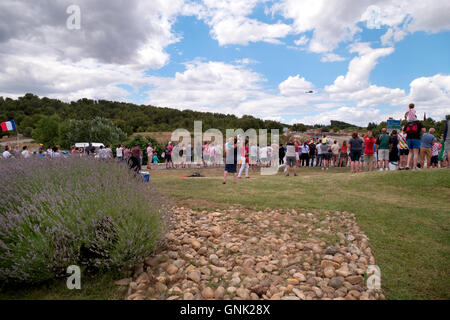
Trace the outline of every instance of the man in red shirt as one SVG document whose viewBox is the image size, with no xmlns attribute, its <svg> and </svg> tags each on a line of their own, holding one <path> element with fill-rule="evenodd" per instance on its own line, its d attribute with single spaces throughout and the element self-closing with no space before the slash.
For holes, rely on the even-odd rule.
<svg viewBox="0 0 450 320">
<path fill-rule="evenodd" d="M 368 131 L 368 132 L 364 137 L 365 146 L 364 153 L 364 161 L 365 165 L 368 170 L 369 171 L 373 171 L 374 155 L 374 144 L 376 143 L 376 139 L 373 136 L 372 131 Z"/>
</svg>

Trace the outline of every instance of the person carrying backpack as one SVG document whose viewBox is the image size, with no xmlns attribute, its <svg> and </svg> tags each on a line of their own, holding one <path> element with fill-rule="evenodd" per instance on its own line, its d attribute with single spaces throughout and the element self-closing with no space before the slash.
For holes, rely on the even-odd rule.
<svg viewBox="0 0 450 320">
<path fill-rule="evenodd" d="M 406 134 L 406 140 L 410 151 L 408 157 L 407 165 L 405 169 L 408 170 L 411 168 L 413 170 L 418 170 L 417 165 L 419 158 L 419 151 L 421 144 L 420 137 L 423 126 L 420 121 L 413 121 L 408 123 L 404 126 L 403 130 Z"/>
</svg>

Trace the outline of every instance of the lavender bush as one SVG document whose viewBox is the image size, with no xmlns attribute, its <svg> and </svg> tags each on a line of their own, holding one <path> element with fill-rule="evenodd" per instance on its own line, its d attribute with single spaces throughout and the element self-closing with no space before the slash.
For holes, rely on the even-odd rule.
<svg viewBox="0 0 450 320">
<path fill-rule="evenodd" d="M 131 268 L 152 252 L 168 226 L 167 218 L 168 206 L 159 193 L 148 183 L 144 183 L 123 165 L 115 162 L 81 158 L 67 159 L 29 159 L 0 161 L 0 283 L 37 283 L 63 276 L 69 264 L 82 265 L 91 270 L 102 271 L 110 269 L 119 270 Z"/>
</svg>

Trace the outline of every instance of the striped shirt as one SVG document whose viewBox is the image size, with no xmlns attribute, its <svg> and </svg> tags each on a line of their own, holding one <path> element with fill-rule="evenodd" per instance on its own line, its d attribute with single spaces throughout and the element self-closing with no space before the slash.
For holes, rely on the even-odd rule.
<svg viewBox="0 0 450 320">
<path fill-rule="evenodd" d="M 404 150 L 408 149 L 408 145 L 404 136 L 400 133 L 398 133 L 398 145 L 399 149 Z"/>
<path fill-rule="evenodd" d="M 439 142 L 435 142 L 432 146 L 432 156 L 437 156 L 439 155 L 440 147 L 441 149 L 441 144 Z"/>
</svg>

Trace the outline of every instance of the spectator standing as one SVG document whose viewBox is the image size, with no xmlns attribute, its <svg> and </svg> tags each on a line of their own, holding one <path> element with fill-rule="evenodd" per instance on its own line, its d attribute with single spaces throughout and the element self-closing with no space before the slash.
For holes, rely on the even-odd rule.
<svg viewBox="0 0 450 320">
<path fill-rule="evenodd" d="M 12 157 L 12 154 L 10 152 L 10 148 L 9 146 L 5 146 L 5 149 L 3 153 L 2 154 L 3 159 L 8 159 Z"/>
<path fill-rule="evenodd" d="M 438 168 L 439 166 L 439 153 L 441 148 L 441 144 L 440 141 L 436 140 L 434 140 L 432 144 L 432 151 L 431 164 L 433 168 Z"/>
<path fill-rule="evenodd" d="M 316 143 L 315 145 L 314 141 L 310 141 L 312 142 L 309 144 L 309 148 L 310 152 L 309 150 L 310 161 L 311 167 L 314 167 L 314 161 L 316 153 Z"/>
<path fill-rule="evenodd" d="M 340 147 L 337 141 L 335 140 L 333 144 L 331 145 L 332 157 L 333 167 L 337 167 L 337 163 L 340 150 Z"/>
<path fill-rule="evenodd" d="M 258 155 L 258 149 L 256 144 L 252 143 L 250 147 L 250 163 L 252 170 L 255 170 L 257 165 Z"/>
<path fill-rule="evenodd" d="M 52 158 L 53 150 L 53 149 L 49 147 L 46 152 L 47 156 L 51 158 Z M 87 147 L 86 150 L 88 149 Z"/>
<path fill-rule="evenodd" d="M 296 150 L 295 152 L 296 145 L 293 138 L 291 138 L 286 146 L 286 172 L 287 170 L 286 176 L 289 176 L 290 172 L 290 169 L 293 168 L 294 174 L 295 177 L 296 175 L 297 162 L 296 157 Z"/>
<path fill-rule="evenodd" d="M 25 146 L 24 145 L 23 150 L 21 154 L 23 158 L 30 158 L 31 156 L 31 155 L 30 151 L 29 151 L 27 146 Z"/>
<path fill-rule="evenodd" d="M 323 138 L 321 143 L 320 146 L 322 154 L 322 170 L 328 170 L 329 167 L 330 155 L 328 151 L 329 151 L 329 146 L 326 138 Z"/>
<path fill-rule="evenodd" d="M 380 171 L 387 170 L 388 170 L 389 166 L 389 153 L 390 139 L 386 132 L 386 128 L 382 128 L 381 133 L 381 135 L 377 138 L 376 142 L 378 154 L 378 161 L 379 169 Z"/>
<path fill-rule="evenodd" d="M 320 139 L 317 143 L 317 148 L 316 146 L 317 151 L 317 155 L 316 166 L 317 168 L 317 166 L 322 167 L 323 156 L 322 149 L 320 146 L 321 146 L 320 141 Z"/>
<path fill-rule="evenodd" d="M 364 137 L 364 142 L 365 146 L 364 151 L 364 161 L 367 171 L 373 171 L 374 157 L 374 144 L 376 143 L 376 139 L 373 136 L 372 131 L 368 131 L 368 132 Z"/>
<path fill-rule="evenodd" d="M 124 152 L 123 148 L 121 144 L 120 143 L 116 149 L 116 156 L 117 160 L 122 161 L 123 161 L 124 157 Z"/>
<path fill-rule="evenodd" d="M 151 169 L 151 164 L 153 156 L 154 149 L 153 151 L 152 144 L 150 143 L 148 143 L 147 150 L 146 149 L 147 153 L 147 168 L 150 169 Z"/>
<path fill-rule="evenodd" d="M 284 163 L 284 158 L 286 154 L 285 148 L 284 148 L 283 144 L 280 144 L 279 147 L 279 165 L 285 164 Z"/>
<path fill-rule="evenodd" d="M 172 155 L 173 147 L 171 143 L 171 141 L 169 141 L 167 145 L 165 150 L 166 164 L 166 169 L 170 168 L 171 166 L 172 170 L 174 167 L 172 159 Z"/>
<path fill-rule="evenodd" d="M 391 133 L 390 138 L 389 160 L 390 163 L 398 163 L 400 159 L 399 156 L 399 148 L 398 150 L 399 139 L 397 134 L 397 130 L 393 130 Z"/>
<path fill-rule="evenodd" d="M 309 166 L 309 147 L 307 143 L 308 142 L 304 142 L 304 144 L 300 147 L 301 157 L 300 155 L 301 162 L 301 166 Z"/>
<path fill-rule="evenodd" d="M 191 143 L 190 141 L 186 147 L 185 151 L 186 155 L 186 164 L 188 168 L 190 168 L 192 160 L 192 154 L 193 148 Z"/>
<path fill-rule="evenodd" d="M 398 146 L 400 154 L 400 157 L 399 170 L 403 170 L 406 168 L 408 155 L 409 151 L 408 145 L 405 136 L 405 134 L 402 130 L 402 132 L 398 134 Z"/>
<path fill-rule="evenodd" d="M 136 143 L 133 148 L 131 150 L 131 155 L 130 160 L 131 164 L 130 169 L 135 170 L 133 171 L 138 172 L 141 170 L 141 166 L 140 159 L 142 155 L 142 151 L 138 145 Z"/>
<path fill-rule="evenodd" d="M 205 141 L 202 147 L 203 161 L 204 168 L 208 166 L 209 158 L 209 144 L 206 142 Z"/>
<path fill-rule="evenodd" d="M 106 154 L 104 146 L 102 146 L 104 145 L 100 146 L 99 150 L 98 155 L 100 159 L 106 159 Z"/>
<path fill-rule="evenodd" d="M 61 153 L 60 146 L 54 146 L 52 149 L 51 157 L 54 158 L 61 158 Z"/>
<path fill-rule="evenodd" d="M 260 159 L 260 163 L 261 167 L 265 167 L 267 166 L 268 156 L 268 150 L 266 145 L 262 145 L 261 147 L 260 145 L 259 155 Z"/>
<path fill-rule="evenodd" d="M 443 159 L 447 158 L 447 168 L 450 168 L 450 116 L 448 115 L 447 114 L 444 130 L 444 134 L 443 138 L 444 142 L 443 141 L 444 146 L 444 150 Z"/>
<path fill-rule="evenodd" d="M 126 163 L 127 165 L 130 160 L 131 156 L 131 149 L 127 147 L 125 147 L 123 152 L 125 164 Z"/>
<path fill-rule="evenodd" d="M 421 144 L 420 137 L 423 126 L 420 121 L 411 121 L 406 124 L 403 129 L 406 134 L 406 140 L 409 148 L 408 159 L 407 163 L 406 170 L 417 170 L 417 164 L 419 160 L 418 157 L 419 151 Z"/>
<path fill-rule="evenodd" d="M 363 144 L 363 140 L 359 137 L 357 132 L 353 132 L 352 137 L 349 141 L 348 143 L 350 150 L 350 161 L 351 173 L 356 173 L 358 172 L 360 167 L 359 162 L 363 148 L 362 149 Z"/>
<path fill-rule="evenodd" d="M 427 168 L 430 168 L 431 166 L 432 149 L 432 145 L 435 139 L 434 134 L 435 130 L 434 128 L 430 128 L 428 133 L 424 132 L 421 139 L 420 156 L 420 162 L 421 168 L 425 168 L 424 165 L 425 158 L 426 158 L 427 164 Z"/>
<path fill-rule="evenodd" d="M 112 149 L 110 145 L 107 145 L 105 149 L 105 158 L 108 159 L 112 159 L 113 157 Z"/>
<path fill-rule="evenodd" d="M 234 137 L 234 139 L 232 138 L 226 143 L 225 148 L 225 158 L 226 156 L 225 162 L 224 179 L 223 184 L 226 184 L 227 174 L 231 172 L 234 176 L 234 183 L 236 183 L 236 176 L 237 168 L 238 156 L 237 137 Z"/>
<path fill-rule="evenodd" d="M 439 163 L 439 167 L 441 167 L 441 169 L 444 165 L 443 161 L 444 159 L 444 153 L 445 149 L 444 144 L 444 135 L 441 135 L 440 140 L 441 147 L 439 152 L 438 159 Z"/>
<path fill-rule="evenodd" d="M 348 159 L 348 153 L 347 142 L 345 141 L 343 141 L 343 144 L 341 148 L 340 159 L 340 167 L 347 167 Z"/>
<path fill-rule="evenodd" d="M 300 153 L 301 155 L 300 149 L 301 145 L 297 139 L 295 139 L 295 147 L 296 157 L 297 167 L 301 166 L 300 165 Z"/>
<path fill-rule="evenodd" d="M 209 149 L 209 158 L 211 166 L 215 167 L 216 163 L 216 148 L 214 144 L 210 144 Z"/>
<path fill-rule="evenodd" d="M 242 159 L 241 158 L 242 162 L 241 167 L 238 175 L 238 179 L 241 179 L 241 176 L 244 169 L 245 169 L 245 178 L 248 179 L 250 178 L 248 174 L 249 168 L 249 151 L 248 140 L 246 140 L 245 143 L 244 147 L 241 149 L 243 149 L 243 153 L 244 155 Z"/>
</svg>

